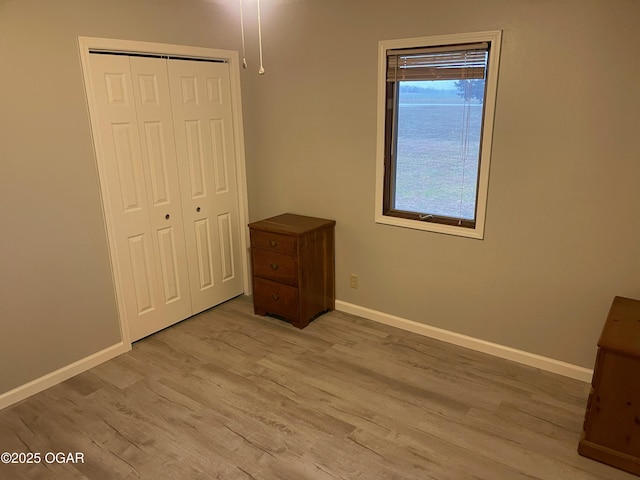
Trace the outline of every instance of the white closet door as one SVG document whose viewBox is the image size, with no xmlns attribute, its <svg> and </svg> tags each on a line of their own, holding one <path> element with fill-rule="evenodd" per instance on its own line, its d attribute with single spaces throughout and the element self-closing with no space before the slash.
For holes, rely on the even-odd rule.
<svg viewBox="0 0 640 480">
<path fill-rule="evenodd" d="M 167 60 L 173 111 L 176 145 L 179 161 L 182 202 L 185 225 L 185 236 L 190 267 L 189 272 L 193 312 L 196 313 L 243 293 L 240 244 L 240 233 L 233 133 L 231 96 L 228 64 L 202 61 Z"/>
<path fill-rule="evenodd" d="M 146 180 L 149 217 L 152 230 L 161 304 L 164 311 L 163 319 L 141 325 L 139 331 L 144 336 L 164 328 L 188 317 L 192 314 L 186 249 L 181 201 L 179 177 L 175 144 L 171 101 L 166 64 L 166 60 L 155 58 L 129 57 L 131 69 L 145 175 Z"/>
<path fill-rule="evenodd" d="M 120 280 L 119 301 L 123 303 L 132 342 L 190 316 L 191 311 L 184 239 L 173 131 L 165 60 L 132 58 L 125 56 L 91 54 L 91 73 L 99 136 L 96 140 L 101 178 L 108 187 L 102 193 L 109 219 L 111 241 L 116 243 L 114 269 Z"/>
</svg>

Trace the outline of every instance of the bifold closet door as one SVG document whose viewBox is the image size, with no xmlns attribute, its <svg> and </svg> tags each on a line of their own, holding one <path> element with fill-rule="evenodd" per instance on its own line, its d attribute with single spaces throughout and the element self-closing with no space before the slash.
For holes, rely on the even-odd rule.
<svg viewBox="0 0 640 480">
<path fill-rule="evenodd" d="M 192 309 L 196 313 L 243 293 L 237 176 L 234 146 L 229 66 L 225 63 L 169 59 L 167 63 L 169 76 L 180 181 L 190 279 Z"/>
<path fill-rule="evenodd" d="M 100 174 L 108 188 L 102 192 L 104 202 L 108 204 L 111 240 L 116 242 L 116 258 L 112 259 L 114 271 L 119 278 L 119 302 L 123 303 L 132 342 L 186 318 L 192 314 L 180 191 L 166 60 L 101 54 L 91 54 L 92 85 L 99 126 L 99 139 L 95 139 L 99 156 Z"/>
<path fill-rule="evenodd" d="M 105 54 L 91 54 L 90 61 L 93 97 L 98 127 L 95 141 L 110 239 L 115 245 L 113 263 L 119 301 L 123 306 L 132 342 L 243 293 L 237 176 L 234 144 L 229 67 L 226 63 Z"/>
</svg>

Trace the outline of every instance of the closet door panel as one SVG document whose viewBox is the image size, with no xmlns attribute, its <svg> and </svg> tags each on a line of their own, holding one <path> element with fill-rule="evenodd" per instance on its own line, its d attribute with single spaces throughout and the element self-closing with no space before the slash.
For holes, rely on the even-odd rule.
<svg viewBox="0 0 640 480">
<path fill-rule="evenodd" d="M 149 333 L 159 330 L 190 316 L 192 312 L 182 209 L 178 168 L 173 127 L 173 120 L 166 60 L 157 58 L 137 57 L 129 57 L 132 76 L 145 177 L 150 225 L 153 233 L 152 239 L 153 243 L 154 261 L 157 267 L 157 288 L 164 311 L 163 319 L 146 326 Z"/>
<path fill-rule="evenodd" d="M 115 243 L 114 273 L 118 276 L 122 287 L 118 293 L 128 319 L 132 338 L 138 338 L 142 331 L 141 326 L 158 321 L 162 316 L 159 299 L 154 247 L 153 231 L 149 217 L 149 205 L 143 158 L 138 127 L 134 91 L 128 57 L 111 55 L 91 55 L 91 79 L 93 87 L 95 107 L 98 113 L 96 142 L 99 168 L 102 181 L 106 187 L 102 193 L 106 211 L 110 219 L 110 241 Z"/>
<path fill-rule="evenodd" d="M 189 258 L 191 294 L 194 313 L 198 312 L 243 293 L 240 263 L 240 234 L 233 134 L 229 68 L 226 63 L 167 60 L 173 110 L 176 147 L 178 153 L 187 250 Z"/>
</svg>

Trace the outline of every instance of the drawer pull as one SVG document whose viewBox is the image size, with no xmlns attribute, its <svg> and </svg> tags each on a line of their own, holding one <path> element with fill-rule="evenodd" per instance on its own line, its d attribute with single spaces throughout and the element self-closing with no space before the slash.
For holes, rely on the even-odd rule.
<svg viewBox="0 0 640 480">
<path fill-rule="evenodd" d="M 273 271 L 278 270 L 279 266 L 278 264 L 271 263 L 270 265 Z"/>
<path fill-rule="evenodd" d="M 278 301 L 280 297 L 277 294 L 273 293 L 272 292 L 271 297 L 274 301 Z"/>
<path fill-rule="evenodd" d="M 275 247 L 279 244 L 274 240 L 270 240 L 269 242 L 270 246 Z"/>
</svg>

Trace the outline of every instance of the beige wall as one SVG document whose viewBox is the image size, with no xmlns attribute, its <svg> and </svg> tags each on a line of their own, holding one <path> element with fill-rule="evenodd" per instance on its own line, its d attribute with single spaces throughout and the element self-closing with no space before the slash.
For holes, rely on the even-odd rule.
<svg viewBox="0 0 640 480">
<path fill-rule="evenodd" d="M 266 76 L 258 77 L 255 20 L 246 22 L 250 69 L 242 74 L 250 211 L 252 220 L 287 210 L 337 219 L 337 296 L 341 300 L 580 365 L 592 367 L 595 342 L 613 294 L 640 298 L 640 196 L 638 58 L 634 51 L 640 40 L 636 27 L 640 4 L 634 1 L 540 0 L 414 0 L 274 0 L 263 3 Z M 0 394 L 120 341 L 96 169 L 77 49 L 77 36 L 95 36 L 239 50 L 238 15 L 225 0 L 0 0 L 0 192 Z M 374 224 L 376 53 L 378 40 L 496 29 L 504 30 L 485 241 L 476 241 Z M 360 289 L 349 290 L 347 278 L 350 272 L 360 275 Z"/>
<path fill-rule="evenodd" d="M 613 295 L 640 297 L 640 92 L 639 88 L 640 2 L 621 0 L 503 0 L 359 1 L 315 0 L 275 4 L 266 10 L 264 27 L 266 76 L 245 75 L 245 117 L 252 214 L 254 218 L 290 211 L 337 219 L 337 296 L 340 300 L 589 368 L 593 367 L 596 343 Z M 485 236 L 481 241 L 374 224 L 377 44 L 378 40 L 489 30 L 504 30 Z M 359 274 L 360 289 L 349 289 L 348 274 Z"/>
</svg>

